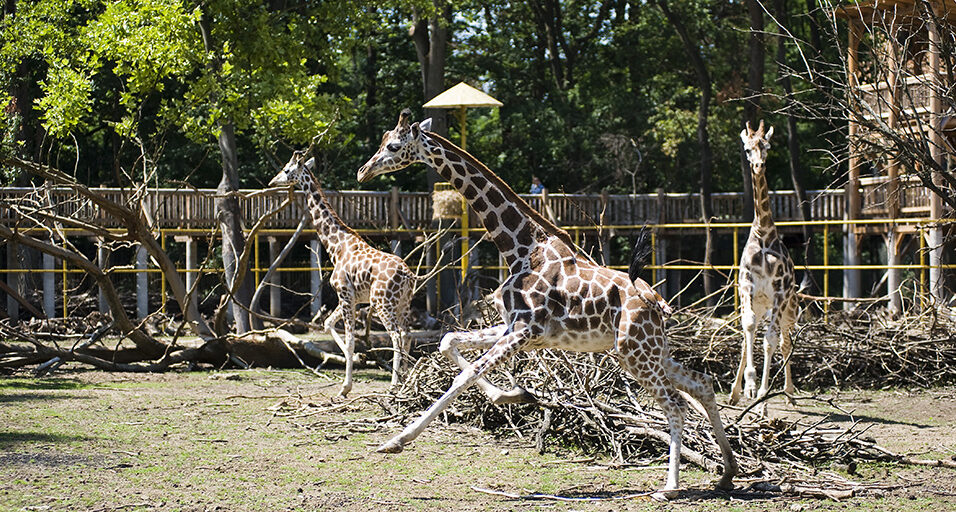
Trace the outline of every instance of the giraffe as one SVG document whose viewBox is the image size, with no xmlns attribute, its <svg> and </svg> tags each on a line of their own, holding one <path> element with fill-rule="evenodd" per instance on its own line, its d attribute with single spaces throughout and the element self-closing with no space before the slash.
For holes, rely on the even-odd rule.
<svg viewBox="0 0 956 512">
<path fill-rule="evenodd" d="M 773 130 L 771 126 L 764 134 L 764 124 L 762 120 L 757 130 L 752 130 L 749 123 L 740 134 L 752 172 L 754 203 L 754 220 L 739 264 L 738 285 L 741 302 L 741 322 L 744 333 L 741 359 L 730 397 L 730 404 L 738 403 L 742 387 L 747 398 L 763 398 L 769 390 L 769 375 L 771 359 L 779 343 L 785 363 L 785 392 L 791 401 L 795 388 L 793 383 L 790 362 L 792 347 L 790 331 L 796 321 L 798 306 L 793 263 L 786 248 L 779 238 L 771 214 L 768 187 L 765 172 L 767 155 Z M 769 314 L 769 321 L 764 340 L 764 360 L 760 389 L 755 391 L 756 372 L 753 361 L 754 340 L 758 323 Z M 763 403 L 758 407 L 758 413 L 765 413 L 767 404 Z"/>
<path fill-rule="evenodd" d="M 356 173 L 360 183 L 421 161 L 434 168 L 462 194 L 481 221 L 510 269 L 510 275 L 494 293 L 504 323 L 478 332 L 463 344 L 461 338 L 445 336 L 441 349 L 463 368 L 446 392 L 403 431 L 377 448 L 380 452 L 397 453 L 422 433 L 426 426 L 464 390 L 475 383 L 494 400 L 524 400 L 530 394 L 519 388 L 506 392 L 497 389 L 483 377 L 494 367 L 520 350 L 555 348 L 577 351 L 611 351 L 621 365 L 655 398 L 667 417 L 670 434 L 668 471 L 665 485 L 659 492 L 662 498 L 676 497 L 679 484 L 679 454 L 686 403 L 682 391 L 701 404 L 711 423 L 723 456 L 724 470 L 717 487 L 729 490 L 738 467 L 718 413 L 711 376 L 686 368 L 671 358 L 663 329 L 663 313 L 660 296 L 643 280 L 630 280 L 627 274 L 600 266 L 576 249 L 567 233 L 536 212 L 503 181 L 470 154 L 429 130 L 431 120 L 410 124 L 411 110 L 401 111 L 396 127 L 384 134 L 380 148 Z M 487 351 L 471 364 L 457 353 L 456 342 Z"/>
<path fill-rule="evenodd" d="M 410 303 L 418 277 L 399 256 L 374 249 L 341 220 L 331 206 L 312 171 L 315 158 L 306 159 L 306 152 L 295 151 L 290 160 L 270 182 L 270 186 L 295 186 L 306 193 L 308 209 L 319 238 L 329 253 L 334 266 L 329 282 L 338 295 L 338 305 L 324 322 L 324 329 L 331 334 L 345 355 L 346 363 L 345 377 L 340 392 L 343 397 L 351 390 L 355 336 L 354 332 L 355 309 L 358 304 L 369 303 L 390 335 L 393 348 L 392 386 L 397 385 L 404 374 L 406 360 L 410 347 L 407 329 Z M 344 320 L 345 340 L 333 328 L 339 320 Z"/>
</svg>

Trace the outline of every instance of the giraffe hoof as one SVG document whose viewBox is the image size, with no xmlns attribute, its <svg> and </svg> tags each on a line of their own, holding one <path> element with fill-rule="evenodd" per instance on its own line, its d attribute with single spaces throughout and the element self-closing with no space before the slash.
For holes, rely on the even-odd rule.
<svg viewBox="0 0 956 512">
<path fill-rule="evenodd" d="M 512 390 L 503 393 L 491 401 L 497 405 L 526 403 L 530 404 L 537 403 L 537 398 L 531 393 L 522 387 L 516 385 Z"/>
<path fill-rule="evenodd" d="M 679 494 L 679 490 L 675 489 L 666 489 L 655 492 L 650 496 L 657 501 L 667 501 L 672 500 L 678 498 Z"/>
<path fill-rule="evenodd" d="M 402 452 L 404 447 L 402 443 L 396 439 L 393 439 L 379 446 L 376 451 L 380 453 L 398 453 Z"/>
<path fill-rule="evenodd" d="M 732 491 L 735 487 L 732 480 L 732 477 L 727 477 L 723 477 L 714 485 L 715 489 L 725 491 Z"/>
</svg>

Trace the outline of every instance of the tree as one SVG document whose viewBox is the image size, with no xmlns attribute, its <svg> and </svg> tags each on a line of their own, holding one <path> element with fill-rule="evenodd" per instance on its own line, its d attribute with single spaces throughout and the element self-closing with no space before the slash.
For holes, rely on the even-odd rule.
<svg viewBox="0 0 956 512">
<path fill-rule="evenodd" d="M 710 107 L 712 83 L 709 71 L 700 50 L 699 44 L 693 40 L 680 15 L 671 10 L 666 0 L 656 0 L 657 5 L 678 34 L 694 70 L 700 95 L 697 119 L 697 136 L 700 158 L 700 189 L 702 221 L 707 224 L 704 254 L 704 265 L 709 266 L 712 260 L 713 250 L 712 232 L 708 225 L 713 217 L 712 186 L 713 159 L 708 128 L 708 119 Z M 709 297 L 707 304 L 711 308 L 716 301 L 712 298 L 714 287 L 712 272 L 705 269 L 703 275 L 705 295 Z"/>
<path fill-rule="evenodd" d="M 756 126 L 759 112 L 759 99 L 763 92 L 763 88 L 765 64 L 764 27 L 763 6 L 759 0 L 746 0 L 749 23 L 748 56 L 748 65 L 747 84 L 745 88 L 743 126 L 749 123 Z M 754 212 L 753 189 L 751 171 L 741 147 L 740 160 L 744 192 L 744 219 L 752 220 Z"/>
</svg>

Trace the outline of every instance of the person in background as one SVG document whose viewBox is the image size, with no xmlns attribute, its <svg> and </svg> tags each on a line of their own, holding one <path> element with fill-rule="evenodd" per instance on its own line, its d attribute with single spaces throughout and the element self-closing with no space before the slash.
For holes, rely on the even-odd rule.
<svg viewBox="0 0 956 512">
<path fill-rule="evenodd" d="M 532 176 L 532 184 L 529 193 L 534 194 L 539 194 L 544 191 L 544 187 L 540 179 L 536 176 Z"/>
</svg>

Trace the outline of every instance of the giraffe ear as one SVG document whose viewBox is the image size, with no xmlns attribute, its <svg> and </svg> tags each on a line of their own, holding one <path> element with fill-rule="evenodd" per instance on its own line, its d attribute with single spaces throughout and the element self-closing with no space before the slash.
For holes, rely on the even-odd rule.
<svg viewBox="0 0 956 512">
<path fill-rule="evenodd" d="M 740 132 L 740 137 L 742 141 L 746 143 L 746 142 L 748 138 L 748 131 L 749 130 L 745 129 Z"/>
<path fill-rule="evenodd" d="M 311 157 L 304 164 L 306 168 L 310 170 L 314 170 L 315 162 L 315 158 Z"/>
<path fill-rule="evenodd" d="M 433 118 L 428 118 L 426 119 L 420 123 L 420 127 L 422 131 L 431 131 L 432 119 Z"/>
<path fill-rule="evenodd" d="M 769 141 L 772 135 L 773 135 L 774 129 L 772 125 L 771 127 L 769 127 L 764 137 L 765 141 Z"/>
</svg>

